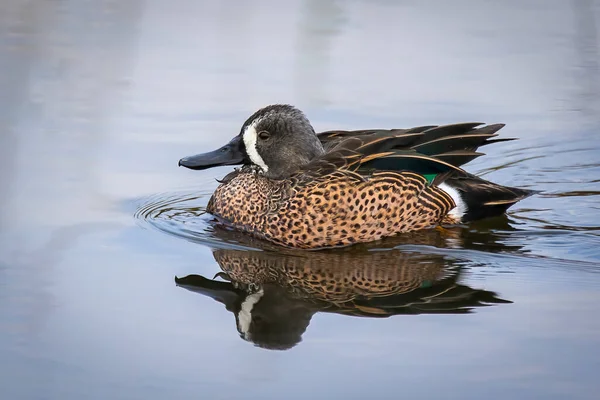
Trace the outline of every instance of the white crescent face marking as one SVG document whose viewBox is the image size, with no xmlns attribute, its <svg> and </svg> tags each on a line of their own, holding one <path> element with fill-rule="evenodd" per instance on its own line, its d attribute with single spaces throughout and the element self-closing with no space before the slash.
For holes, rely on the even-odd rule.
<svg viewBox="0 0 600 400">
<path fill-rule="evenodd" d="M 268 167 L 258 152 L 256 145 L 257 143 L 257 134 L 256 127 L 260 121 L 260 119 L 257 119 L 247 126 L 243 134 L 243 139 L 246 149 L 248 155 L 252 163 L 260 167 L 265 174 L 268 170 Z"/>
<path fill-rule="evenodd" d="M 458 191 L 454 188 L 445 183 L 443 183 L 438 187 L 450 195 L 454 201 L 456 205 L 448 214 L 460 220 L 461 220 L 467 211 L 467 206 L 461 197 Z"/>
<path fill-rule="evenodd" d="M 242 302 L 240 310 L 238 314 L 238 325 L 239 331 L 243 334 L 245 338 L 248 338 L 248 333 L 250 326 L 252 318 L 251 312 L 255 304 L 260 300 L 264 293 L 263 288 L 257 292 L 250 295 Z"/>
</svg>

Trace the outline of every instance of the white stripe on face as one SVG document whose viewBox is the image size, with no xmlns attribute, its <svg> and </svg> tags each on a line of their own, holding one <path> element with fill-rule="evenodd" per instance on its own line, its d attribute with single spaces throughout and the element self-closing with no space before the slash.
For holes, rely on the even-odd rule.
<svg viewBox="0 0 600 400">
<path fill-rule="evenodd" d="M 260 300 L 264 293 L 263 288 L 257 292 L 248 296 L 241 304 L 241 308 L 238 315 L 238 326 L 239 330 L 246 338 L 249 333 L 249 330 L 252 319 L 252 310 L 255 304 Z"/>
<path fill-rule="evenodd" d="M 264 173 L 268 172 L 268 167 L 258 152 L 256 145 L 257 143 L 257 134 L 256 127 L 260 120 L 260 119 L 254 121 L 249 125 L 246 128 L 243 134 L 243 139 L 246 149 L 246 151 L 252 163 L 260 167 Z"/>
</svg>

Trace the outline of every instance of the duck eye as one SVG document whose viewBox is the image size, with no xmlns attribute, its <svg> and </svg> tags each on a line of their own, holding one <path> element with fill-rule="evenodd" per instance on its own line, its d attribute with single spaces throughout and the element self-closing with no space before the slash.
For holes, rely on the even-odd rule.
<svg viewBox="0 0 600 400">
<path fill-rule="evenodd" d="M 270 133 L 267 131 L 261 131 L 258 133 L 258 137 L 262 140 L 266 140 L 270 138 Z"/>
</svg>

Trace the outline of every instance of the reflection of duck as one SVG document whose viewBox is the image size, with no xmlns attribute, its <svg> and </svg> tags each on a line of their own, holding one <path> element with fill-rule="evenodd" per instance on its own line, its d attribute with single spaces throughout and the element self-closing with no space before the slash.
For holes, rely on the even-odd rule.
<svg viewBox="0 0 600 400">
<path fill-rule="evenodd" d="M 303 113 L 290 105 L 272 105 L 259 110 L 244 123 L 240 133 L 230 143 L 215 151 L 181 159 L 178 164 L 193 169 L 203 169 L 221 165 L 244 164 L 242 168 L 226 176 L 209 201 L 207 211 L 228 225 L 283 246 L 303 249 L 338 247 L 361 243 L 444 224 L 456 224 L 502 214 L 512 205 L 534 192 L 501 186 L 467 173 L 459 167 L 481 155 L 476 150 L 481 146 L 508 139 L 496 139 L 496 132 L 504 126 L 500 124 L 479 127 L 479 123 L 466 123 L 443 126 L 425 126 L 408 129 L 346 131 L 330 131 L 317 134 Z"/>
<path fill-rule="evenodd" d="M 220 249 L 212 252 L 223 272 L 218 274 L 229 282 L 207 279 L 197 274 L 175 279 L 178 285 L 208 296 L 223 303 L 236 317 L 237 328 L 242 338 L 262 347 L 278 349 L 289 349 L 299 342 L 313 315 L 317 312 L 331 312 L 355 316 L 372 317 L 386 317 L 399 314 L 446 313 L 468 313 L 475 307 L 498 303 L 510 303 L 497 297 L 495 293 L 477 289 L 458 283 L 461 269 L 459 262 L 437 254 L 425 254 L 395 250 L 373 251 L 301 252 L 289 251 L 282 253 Z"/>
</svg>

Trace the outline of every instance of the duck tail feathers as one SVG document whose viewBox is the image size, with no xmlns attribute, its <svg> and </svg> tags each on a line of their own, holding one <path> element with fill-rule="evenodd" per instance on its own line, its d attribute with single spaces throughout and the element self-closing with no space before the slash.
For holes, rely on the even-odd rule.
<svg viewBox="0 0 600 400">
<path fill-rule="evenodd" d="M 500 215 L 506 212 L 508 208 L 520 201 L 530 196 L 539 192 L 533 190 L 504 186 L 488 181 L 470 174 L 456 175 L 448 177 L 438 186 L 452 197 L 455 202 L 456 206 L 450 213 L 461 222 L 466 222 Z"/>
</svg>

